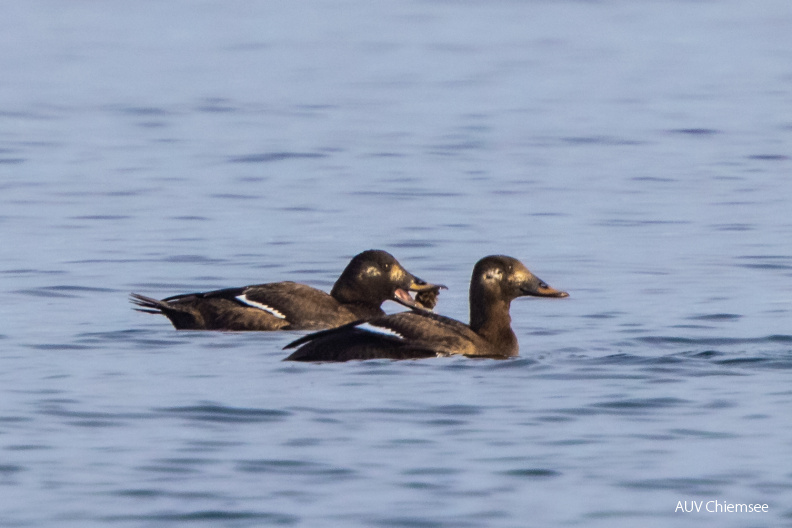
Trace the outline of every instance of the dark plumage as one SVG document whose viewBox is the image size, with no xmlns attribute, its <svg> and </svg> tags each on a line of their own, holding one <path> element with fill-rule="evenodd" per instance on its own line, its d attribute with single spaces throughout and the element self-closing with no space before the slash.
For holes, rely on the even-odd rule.
<svg viewBox="0 0 792 528">
<path fill-rule="evenodd" d="M 270 331 L 275 330 L 317 330 L 337 327 L 351 322 L 385 315 L 380 305 L 387 300 L 393 300 L 412 308 L 431 310 L 436 294 L 443 286 L 426 283 L 405 270 L 393 256 L 382 250 L 368 250 L 354 257 L 336 282 L 330 294 L 303 284 L 292 282 L 279 282 L 173 296 L 160 300 L 133 293 L 131 299 L 138 311 L 165 315 L 177 329 Z M 434 292 L 434 298 L 430 294 L 423 304 L 412 299 L 407 291 Z"/>
<path fill-rule="evenodd" d="M 341 361 L 383 358 L 396 359 L 410 359 L 454 355 L 477 357 L 506 358 L 518 355 L 518 341 L 510 325 L 509 307 L 512 300 L 521 296 L 568 297 L 567 293 L 552 288 L 535 276 L 518 260 L 505 256 L 489 256 L 480 260 L 474 267 L 470 287 L 470 325 L 435 314 L 418 311 L 399 313 L 307 335 L 289 344 L 286 348 L 300 347 L 285 360 L 295 361 Z"/>
</svg>

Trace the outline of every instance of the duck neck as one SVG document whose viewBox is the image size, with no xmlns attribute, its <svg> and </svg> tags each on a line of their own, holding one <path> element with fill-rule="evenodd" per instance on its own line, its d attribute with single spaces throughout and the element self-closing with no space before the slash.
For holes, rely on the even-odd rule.
<svg viewBox="0 0 792 528">
<path fill-rule="evenodd" d="M 354 314 L 357 319 L 369 319 L 377 317 L 384 316 L 385 312 L 378 306 L 369 303 L 355 302 L 350 303 L 342 303 L 344 307 Z"/>
<path fill-rule="evenodd" d="M 509 356 L 514 356 L 518 354 L 518 341 L 510 325 L 511 321 L 509 310 L 511 302 L 500 299 L 489 302 L 475 302 L 471 299 L 470 327 L 474 331 L 491 345 L 494 353 L 498 355 Z"/>
<path fill-rule="evenodd" d="M 333 298 L 354 314 L 360 319 L 380 316 L 386 314 L 381 308 L 381 303 L 377 304 L 363 300 L 364 297 L 354 288 L 343 282 L 340 278 L 335 284 L 330 294 Z"/>
</svg>

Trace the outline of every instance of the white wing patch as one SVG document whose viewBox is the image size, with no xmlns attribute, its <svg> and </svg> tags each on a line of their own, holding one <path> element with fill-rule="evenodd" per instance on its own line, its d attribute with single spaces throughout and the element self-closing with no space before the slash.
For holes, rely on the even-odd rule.
<svg viewBox="0 0 792 528">
<path fill-rule="evenodd" d="M 243 294 L 236 297 L 239 301 L 249 306 L 257 308 L 265 311 L 278 318 L 282 319 L 286 319 L 286 316 L 277 310 L 271 307 L 261 303 L 248 299 L 245 294 Z"/>
<path fill-rule="evenodd" d="M 404 336 L 396 331 L 386 327 L 381 326 L 377 326 L 367 322 L 360 324 L 355 326 L 355 328 L 370 332 L 389 336 L 404 340 Z"/>
</svg>

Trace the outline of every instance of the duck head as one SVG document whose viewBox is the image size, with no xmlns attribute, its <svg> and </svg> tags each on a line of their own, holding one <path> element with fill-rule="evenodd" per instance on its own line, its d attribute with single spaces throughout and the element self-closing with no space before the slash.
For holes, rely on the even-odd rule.
<svg viewBox="0 0 792 528">
<path fill-rule="evenodd" d="M 482 328 L 494 326 L 506 327 L 510 324 L 509 309 L 512 299 L 523 296 L 553 297 L 555 298 L 568 297 L 569 294 L 551 287 L 532 273 L 517 259 L 501 255 L 492 255 L 484 258 L 477 262 L 473 271 L 470 288 L 470 303 L 471 327 L 478 332 Z"/>
<path fill-rule="evenodd" d="M 424 310 L 433 308 L 416 301 L 408 292 L 436 292 L 445 286 L 428 283 L 410 273 L 388 252 L 381 250 L 368 250 L 357 255 L 353 258 L 335 284 L 330 294 L 341 302 L 348 303 L 375 304 L 379 306 L 386 300 L 393 300 L 407 307 Z"/>
</svg>

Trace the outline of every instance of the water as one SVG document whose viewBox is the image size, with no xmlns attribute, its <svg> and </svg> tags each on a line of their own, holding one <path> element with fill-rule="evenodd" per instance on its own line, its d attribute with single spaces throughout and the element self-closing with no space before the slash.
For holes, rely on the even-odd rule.
<svg viewBox="0 0 792 528">
<path fill-rule="evenodd" d="M 0 278 L 0 512 L 3 526 L 379 526 L 412 528 L 563 526 L 792 526 L 791 270 L 792 133 L 792 9 L 787 2 L 478 2 L 104 2 L 41 1 L 7 4 L 0 19 Z M 508 361 L 443 358 L 427 361 L 300 365 L 281 362 L 293 334 L 176 333 L 164 319 L 131 311 L 128 292 L 158 296 L 291 278 L 328 290 L 352 254 L 373 247 L 387 249 L 419 277 L 448 284 L 437 310 L 466 321 L 468 276 L 476 259 L 495 252 L 517 257 L 549 284 L 572 293 L 568 300 L 518 299 L 511 308 L 522 357 Z M 768 513 L 675 513 L 678 502 L 767 503 Z"/>
</svg>

